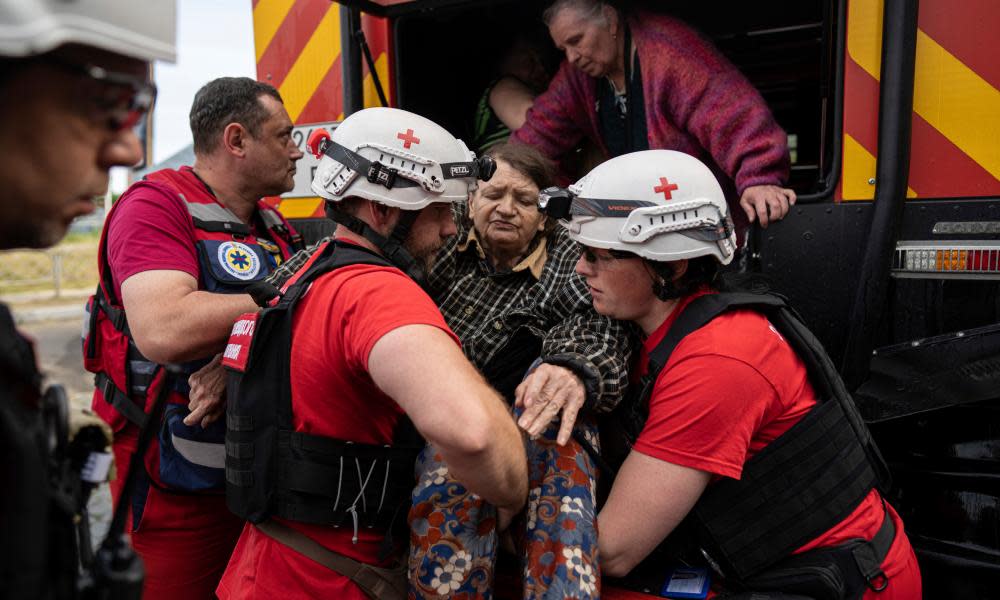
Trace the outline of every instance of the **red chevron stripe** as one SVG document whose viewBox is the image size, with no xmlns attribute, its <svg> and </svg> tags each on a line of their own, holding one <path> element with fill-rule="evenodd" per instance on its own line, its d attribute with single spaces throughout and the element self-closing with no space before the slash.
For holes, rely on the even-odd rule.
<svg viewBox="0 0 1000 600">
<path fill-rule="evenodd" d="M 913 114 L 911 144 L 912 148 L 909 178 L 909 186 L 922 198 L 939 198 L 996 195 L 1000 192 L 1000 182 L 947 138 L 916 113 Z"/>
<path fill-rule="evenodd" d="M 994 177 L 920 116 L 914 112 L 911 145 L 911 162 L 908 185 L 921 197 L 958 197 L 997 194 L 1000 183 Z M 877 156 L 877 123 L 879 82 L 848 57 L 845 63 L 844 131 L 850 135 L 872 154 Z"/>
<path fill-rule="evenodd" d="M 994 0 L 920 0 L 918 25 L 925 33 L 993 86 L 1000 90 L 1000 2 Z"/>
<path fill-rule="evenodd" d="M 388 62 L 388 81 L 381 81 L 387 95 L 390 105 L 394 105 L 395 93 L 395 87 L 394 66 L 391 53 L 392 47 L 392 40 L 389 34 L 388 19 L 365 14 L 362 18 L 362 27 L 371 50 L 373 59 L 377 62 L 380 55 L 386 54 Z M 369 73 L 366 61 L 363 61 L 363 78 Z"/>
<path fill-rule="evenodd" d="M 335 120 L 343 110 L 343 99 L 341 79 L 341 57 L 338 55 L 315 91 L 308 101 L 297 119 L 297 123 L 309 123 L 329 121 Z"/>
<path fill-rule="evenodd" d="M 337 10 L 337 5 L 329 0 L 297 0 L 281 24 L 257 65 L 257 79 L 279 88 L 309 40 L 327 10 Z"/>
<path fill-rule="evenodd" d="M 874 155 L 877 147 L 877 123 L 879 83 L 848 56 L 845 61 L 844 120 L 844 131 L 852 136 L 866 149 Z"/>
<path fill-rule="evenodd" d="M 388 21 L 384 18 L 365 14 L 362 18 L 362 27 L 374 59 L 381 54 L 387 52 L 389 43 L 388 28 Z"/>
</svg>

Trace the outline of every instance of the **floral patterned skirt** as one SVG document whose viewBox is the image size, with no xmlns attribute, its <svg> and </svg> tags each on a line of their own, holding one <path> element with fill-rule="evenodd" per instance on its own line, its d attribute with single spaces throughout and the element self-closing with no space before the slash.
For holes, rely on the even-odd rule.
<svg viewBox="0 0 1000 600">
<path fill-rule="evenodd" d="M 600 594 L 595 503 L 596 468 L 592 460 L 575 439 L 560 447 L 555 441 L 559 426 L 557 421 L 538 439 L 526 441 L 529 470 L 529 498 L 525 511 L 514 519 L 509 529 L 520 558 L 523 599 L 598 599 Z M 409 517 L 411 535 L 409 557 L 409 598 L 414 599 L 456 598 L 461 599 L 493 599 L 498 542 L 496 509 L 449 476 L 447 468 L 433 447 L 427 446 L 418 459 L 416 469 L 418 480 Z M 580 420 L 575 428 L 594 448 L 598 447 L 596 426 Z"/>
</svg>

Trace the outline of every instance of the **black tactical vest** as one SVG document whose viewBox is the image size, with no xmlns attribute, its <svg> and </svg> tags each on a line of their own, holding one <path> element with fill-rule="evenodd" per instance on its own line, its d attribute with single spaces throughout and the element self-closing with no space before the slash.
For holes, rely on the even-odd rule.
<svg viewBox="0 0 1000 600">
<path fill-rule="evenodd" d="M 424 445 L 409 419 L 401 417 L 392 446 L 370 445 L 294 431 L 292 419 L 290 368 L 293 317 L 299 300 L 317 278 L 337 268 L 357 264 L 394 266 L 378 255 L 353 245 L 329 242 L 314 255 L 310 266 L 293 278 L 277 302 L 256 314 L 255 319 L 246 317 L 237 322 L 224 361 L 229 371 L 226 446 L 226 492 L 228 506 L 234 513 L 256 524 L 272 516 L 312 524 L 390 529 L 393 524 L 404 524 L 414 483 L 414 461 Z M 246 335 L 248 329 L 253 330 L 247 356 L 235 367 L 233 359 L 242 349 L 232 342 L 238 333 Z"/>
<path fill-rule="evenodd" d="M 738 589 L 790 555 L 794 551 L 846 518 L 875 487 L 882 489 L 889 484 L 888 470 L 845 386 L 821 344 L 780 297 L 769 294 L 743 293 L 718 293 L 696 298 L 684 309 L 659 345 L 650 354 L 648 371 L 629 402 L 623 402 L 604 446 L 613 465 L 620 465 L 645 424 L 654 383 L 680 340 L 728 310 L 749 309 L 765 315 L 804 363 L 818 403 L 801 420 L 745 463 L 741 479 L 724 479 L 710 484 L 676 533 L 689 539 L 680 542 L 670 538 L 632 573 L 654 573 L 662 571 L 664 565 L 651 564 L 682 547 L 690 549 L 691 539 L 715 570 L 722 573 Z"/>
</svg>

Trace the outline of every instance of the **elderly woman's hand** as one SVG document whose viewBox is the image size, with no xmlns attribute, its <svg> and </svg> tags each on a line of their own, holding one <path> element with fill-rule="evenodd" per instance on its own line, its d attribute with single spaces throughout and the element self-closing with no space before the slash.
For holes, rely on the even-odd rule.
<svg viewBox="0 0 1000 600">
<path fill-rule="evenodd" d="M 791 206 L 795 204 L 796 198 L 795 192 L 789 189 L 773 185 L 759 185 L 746 188 L 741 196 L 740 205 L 746 213 L 750 224 L 757 220 L 764 229 L 772 222 L 780 220 L 786 216 Z"/>
<path fill-rule="evenodd" d="M 584 384 L 577 375 L 567 368 L 542 362 L 515 390 L 515 406 L 524 409 L 517 424 L 533 438 L 545 431 L 551 421 L 561 412 L 561 423 L 557 438 L 557 444 L 565 445 L 570 439 L 575 422 L 586 396 Z"/>
<path fill-rule="evenodd" d="M 204 428 L 222 416 L 225 412 L 225 400 L 223 396 L 226 384 L 226 376 L 224 368 L 221 363 L 221 354 L 214 356 L 212 361 L 194 373 L 189 378 L 190 391 L 188 408 L 191 412 L 184 420 L 184 424 L 190 426 L 200 425 Z"/>
</svg>

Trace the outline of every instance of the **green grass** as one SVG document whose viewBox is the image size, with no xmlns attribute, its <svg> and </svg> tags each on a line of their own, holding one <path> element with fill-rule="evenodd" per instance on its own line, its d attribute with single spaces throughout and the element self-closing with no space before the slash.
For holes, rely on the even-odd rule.
<svg viewBox="0 0 1000 600">
<path fill-rule="evenodd" d="M 97 266 L 97 251 L 99 235 L 85 234 L 73 234 L 55 247 L 47 250 L 19 250 L 0 252 L 0 294 L 10 294 L 51 291 L 54 296 L 55 288 L 53 273 L 53 256 L 58 255 L 62 256 L 62 277 L 60 281 L 61 290 L 95 287 L 98 279 Z"/>
<path fill-rule="evenodd" d="M 85 243 L 99 244 L 101 232 L 100 230 L 90 232 L 69 232 L 57 247 L 63 245 Z"/>
</svg>

